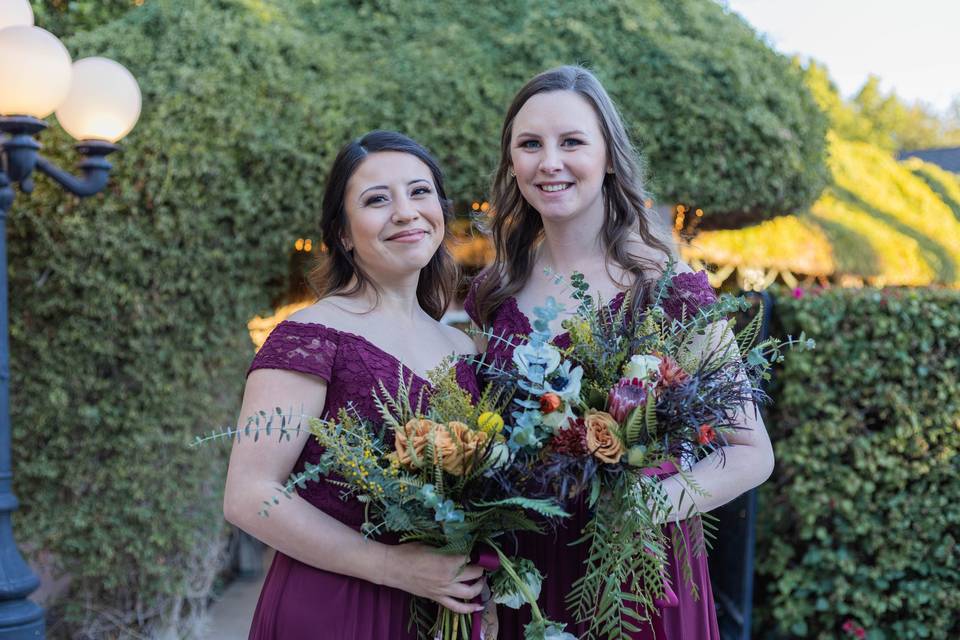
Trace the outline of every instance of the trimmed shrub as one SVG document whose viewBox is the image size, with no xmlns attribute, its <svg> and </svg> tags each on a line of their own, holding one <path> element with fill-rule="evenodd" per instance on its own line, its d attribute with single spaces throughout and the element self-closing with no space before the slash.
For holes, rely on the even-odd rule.
<svg viewBox="0 0 960 640">
<path fill-rule="evenodd" d="M 833 289 L 801 297 L 779 296 L 776 310 L 783 333 L 805 332 L 817 341 L 817 349 L 788 357 L 773 392 L 776 402 L 768 421 L 778 462 L 773 479 L 760 490 L 756 629 L 778 638 L 852 638 L 843 625 L 865 628 L 868 640 L 960 637 L 960 558 L 957 553 L 960 531 L 960 342 L 960 293 L 948 290 L 868 289 Z"/>
<path fill-rule="evenodd" d="M 875 285 L 897 285 L 960 284 L 960 183 L 954 175 L 916 159 L 898 163 L 890 153 L 874 145 L 846 140 L 830 134 L 830 163 L 834 182 L 807 211 L 743 229 L 702 232 L 694 238 L 685 253 L 690 258 L 714 264 L 785 269 L 801 275 L 855 275 Z"/>
<path fill-rule="evenodd" d="M 450 192 L 464 205 L 484 192 L 494 165 L 500 120 L 510 96 L 530 74 L 553 65 L 580 60 L 592 64 L 623 107 L 632 128 L 650 156 L 656 186 L 664 197 L 700 202 L 718 219 L 724 211 L 775 213 L 811 201 L 822 182 L 823 133 L 819 114 L 790 63 L 761 43 L 746 25 L 707 0 L 536 5 L 516 0 L 494 4 L 415 1 L 152 0 L 107 25 L 66 39 L 74 58 L 103 54 L 126 65 L 141 83 L 145 107 L 106 193 L 80 202 L 39 177 L 34 195 L 19 197 L 9 219 L 15 490 L 24 503 L 15 520 L 21 546 L 50 560 L 71 581 L 53 607 L 52 637 L 113 637 L 131 629 L 148 636 L 173 625 L 175 635 L 188 636 L 189 613 L 203 604 L 221 531 L 222 452 L 187 450 L 183 445 L 203 429 L 232 422 L 246 365 L 253 354 L 245 322 L 285 301 L 294 240 L 314 230 L 327 166 L 343 142 L 373 127 L 398 128 L 436 149 L 450 176 Z M 76 160 L 66 136 L 55 127 L 43 135 L 45 153 L 63 166 Z M 115 2 L 91 17 L 91 24 L 125 8 Z"/>
</svg>

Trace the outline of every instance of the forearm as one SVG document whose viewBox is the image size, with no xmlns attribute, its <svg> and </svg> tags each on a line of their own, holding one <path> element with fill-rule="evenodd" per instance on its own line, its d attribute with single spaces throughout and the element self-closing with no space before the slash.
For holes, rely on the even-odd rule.
<svg viewBox="0 0 960 640">
<path fill-rule="evenodd" d="M 230 522 L 277 550 L 308 565 L 335 573 L 351 576 L 379 584 L 388 584 L 387 567 L 388 545 L 369 539 L 312 505 L 294 492 L 290 500 L 284 499 L 269 508 L 269 517 L 259 516 L 262 501 L 279 492 L 279 487 L 270 483 L 244 486 L 243 496 L 228 495 L 225 501 L 225 514 Z"/>
<path fill-rule="evenodd" d="M 692 481 L 691 486 L 678 474 L 664 479 L 661 485 L 671 509 L 667 520 L 673 522 L 679 521 L 697 514 L 711 511 L 729 502 L 765 481 L 771 473 L 773 462 L 772 452 L 761 446 L 731 444 L 705 458 L 701 460 L 686 474 Z"/>
</svg>

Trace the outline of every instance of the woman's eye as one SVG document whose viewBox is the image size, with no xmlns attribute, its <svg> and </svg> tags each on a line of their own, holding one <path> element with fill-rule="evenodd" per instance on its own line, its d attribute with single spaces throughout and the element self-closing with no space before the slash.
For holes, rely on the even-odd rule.
<svg viewBox="0 0 960 640">
<path fill-rule="evenodd" d="M 521 148 L 530 149 L 534 149 L 539 148 L 540 144 L 539 141 L 533 140 L 527 140 L 520 143 L 519 146 Z"/>
<path fill-rule="evenodd" d="M 364 201 L 364 206 L 370 206 L 376 204 L 383 203 L 381 202 L 386 202 L 386 197 L 383 195 L 375 195 L 368 198 Z"/>
<path fill-rule="evenodd" d="M 431 189 L 426 186 L 415 187 L 412 192 L 412 196 L 424 195 L 432 193 Z"/>
<path fill-rule="evenodd" d="M 583 144 L 583 141 L 575 138 L 568 138 L 563 141 L 563 146 L 567 146 L 569 147 L 581 145 Z"/>
</svg>

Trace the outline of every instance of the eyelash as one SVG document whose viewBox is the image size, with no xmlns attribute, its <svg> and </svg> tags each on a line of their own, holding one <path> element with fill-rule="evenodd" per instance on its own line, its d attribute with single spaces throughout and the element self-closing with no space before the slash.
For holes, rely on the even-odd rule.
<svg viewBox="0 0 960 640">
<path fill-rule="evenodd" d="M 364 206 L 370 206 L 382 202 L 386 200 L 386 196 L 378 194 L 370 197 L 364 201 Z M 431 188 L 426 186 L 418 186 L 412 190 L 411 196 L 426 195 L 432 193 Z"/>
<path fill-rule="evenodd" d="M 561 146 L 579 146 L 583 144 L 583 141 L 576 138 L 567 138 L 562 141 Z M 527 140 L 520 143 L 518 147 L 525 149 L 531 149 L 535 148 L 531 145 L 540 145 L 539 141 L 533 140 Z M 566 144 L 571 143 L 571 142 L 575 144 L 571 145 Z"/>
</svg>

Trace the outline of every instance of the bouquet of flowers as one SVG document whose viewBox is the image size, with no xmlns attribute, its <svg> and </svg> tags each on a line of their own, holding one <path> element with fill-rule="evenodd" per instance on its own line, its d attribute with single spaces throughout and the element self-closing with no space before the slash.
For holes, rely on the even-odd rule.
<svg viewBox="0 0 960 640">
<path fill-rule="evenodd" d="M 750 306 L 745 299 L 728 296 L 691 314 L 669 315 L 664 305 L 673 270 L 669 269 L 655 286 L 652 305 L 632 314 L 629 295 L 616 310 L 593 299 L 581 274 L 571 277 L 578 313 L 563 322 L 570 342 L 563 350 L 550 342 L 549 324 L 563 310 L 552 297 L 534 311 L 533 331 L 513 352 L 513 368 L 488 365 L 494 385 L 511 398 L 515 409 L 503 432 L 514 463 L 496 472 L 496 479 L 505 487 L 532 496 L 551 496 L 565 502 L 582 498 L 594 512 L 578 543 L 589 545 L 584 575 L 575 583 L 566 603 L 576 620 L 589 622 L 588 637 L 617 638 L 636 628 L 672 591 L 666 572 L 668 542 L 687 560 L 681 570 L 693 588 L 689 554 L 704 553 L 707 537 L 700 518 L 691 519 L 693 550 L 681 534 L 668 541 L 663 525 L 672 510 L 657 476 L 677 473 L 691 492 L 706 495 L 687 471 L 694 461 L 715 452 L 722 456 L 726 436 L 737 428 L 737 413 L 768 400 L 761 385 L 786 348 L 813 348 L 813 343 L 801 335 L 799 339 L 757 341 L 761 320 L 760 313 L 736 335 L 728 329 L 727 317 Z M 487 334 L 489 340 L 505 340 L 503 336 Z"/>
<path fill-rule="evenodd" d="M 525 631 L 526 640 L 576 640 L 563 631 L 563 625 L 545 619 L 537 605 L 542 577 L 530 561 L 506 557 L 501 548 L 502 537 L 518 531 L 541 531 L 541 526 L 530 514 L 549 519 L 568 517 L 556 500 L 546 497 L 531 498 L 505 490 L 489 476 L 511 464 L 497 395 L 489 390 L 476 401 L 458 385 L 454 367 L 446 366 L 431 372 L 430 410 L 423 411 L 422 393 L 415 406 L 409 401 L 410 388 L 401 371 L 397 394 L 390 394 L 383 382 L 373 393 L 383 424 L 373 424 L 346 408 L 333 419 L 310 419 L 309 430 L 325 449 L 320 461 L 291 476 L 280 492 L 265 504 L 262 516 L 299 488 L 324 477 L 342 487 L 344 499 L 355 498 L 364 505 L 365 521 L 361 530 L 368 537 L 390 532 L 402 542 L 417 541 L 434 546 L 442 553 L 467 555 L 482 547 L 481 564 L 497 571 L 491 575 L 491 591 L 496 602 L 517 608 L 529 603 L 534 619 Z M 410 622 L 417 627 L 419 637 L 431 640 L 480 638 L 479 616 L 456 614 L 425 599 L 414 598 Z M 245 429 L 228 430 L 218 435 L 258 435 L 261 430 L 284 432 L 296 429 L 278 409 L 279 428 L 270 426 L 274 416 L 255 416 Z"/>
</svg>

